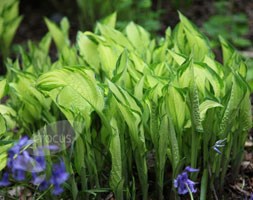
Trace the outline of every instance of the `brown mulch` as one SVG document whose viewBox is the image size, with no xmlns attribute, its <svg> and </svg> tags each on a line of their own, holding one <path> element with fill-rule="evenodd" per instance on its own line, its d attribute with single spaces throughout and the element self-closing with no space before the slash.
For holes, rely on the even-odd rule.
<svg viewBox="0 0 253 200">
<path fill-rule="evenodd" d="M 249 138 L 246 143 L 245 146 L 245 154 L 244 159 L 241 164 L 240 171 L 239 175 L 238 176 L 234 182 L 228 185 L 228 187 L 226 189 L 229 194 L 231 194 L 229 198 L 232 199 L 249 199 L 250 195 L 253 195 L 253 143 L 252 136 L 249 136 Z"/>
</svg>

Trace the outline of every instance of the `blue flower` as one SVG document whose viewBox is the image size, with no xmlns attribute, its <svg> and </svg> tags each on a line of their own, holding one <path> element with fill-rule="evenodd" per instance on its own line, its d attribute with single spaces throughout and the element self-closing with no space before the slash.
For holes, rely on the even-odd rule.
<svg viewBox="0 0 253 200">
<path fill-rule="evenodd" d="M 30 154 L 27 149 L 34 142 L 31 140 L 29 140 L 27 136 L 24 136 L 12 147 L 9 149 L 8 154 L 7 165 L 7 169 L 12 172 L 12 176 L 15 180 L 20 181 L 25 181 L 27 172 L 30 172 L 32 176 L 31 183 L 39 187 L 37 188 L 42 191 L 47 189 L 51 186 L 53 186 L 52 194 L 57 195 L 61 194 L 63 191 L 62 184 L 68 179 L 69 175 L 65 168 L 65 164 L 61 159 L 61 162 L 53 165 L 51 174 L 48 178 L 44 171 L 45 171 L 47 167 L 47 163 L 45 157 L 44 150 L 46 149 L 56 151 L 54 150 L 58 150 L 58 146 L 52 145 L 37 148 L 37 149 L 32 151 L 33 154 Z M 10 183 L 8 179 L 9 177 L 9 173 L 3 173 L 2 181 L 0 179 L 0 186 L 8 186 Z"/>
<path fill-rule="evenodd" d="M 46 168 L 42 168 L 34 158 L 30 156 L 30 155 L 25 149 L 23 152 L 19 154 L 15 157 L 9 159 L 12 159 L 12 173 L 14 178 L 19 181 L 23 181 L 25 178 L 26 172 L 32 172 L 32 173 L 36 172 L 40 172 L 44 170 Z"/>
<path fill-rule="evenodd" d="M 51 184 L 53 187 L 52 194 L 57 195 L 61 194 L 64 191 L 61 185 L 68 179 L 69 175 L 66 171 L 65 165 L 63 161 L 59 162 L 61 163 L 55 164 L 53 165 L 50 179 L 49 180 L 47 179 L 45 174 L 40 174 L 41 170 L 37 170 L 37 173 L 34 169 L 32 175 L 32 183 L 39 186 L 39 190 L 46 190 Z M 35 150 L 35 155 L 34 157 L 36 162 L 35 165 L 38 169 L 42 169 L 45 170 L 46 168 L 46 162 L 44 153 L 44 149 L 46 148 L 51 150 L 55 150 L 58 149 L 54 146 L 50 146 L 46 147 L 40 147 L 36 152 Z"/>
<path fill-rule="evenodd" d="M 46 190 L 50 185 L 48 181 L 47 180 L 43 180 L 41 184 L 39 186 L 39 190 L 42 191 Z"/>
<path fill-rule="evenodd" d="M 22 181 L 25 180 L 26 176 L 26 172 L 39 172 L 44 170 L 36 164 L 36 160 L 31 156 L 27 150 L 27 148 L 34 142 L 31 140 L 26 136 L 24 136 L 12 147 L 8 150 L 7 168 L 12 172 L 12 177 L 18 181 Z"/>
<path fill-rule="evenodd" d="M 15 157 L 19 155 L 17 154 L 20 154 L 24 147 L 31 145 L 33 142 L 32 140 L 28 140 L 30 139 L 26 136 L 25 136 L 21 138 L 13 147 L 8 150 L 8 155 L 7 166 L 10 168 L 14 167 L 13 166 L 13 162 Z"/>
<path fill-rule="evenodd" d="M 30 139 L 26 136 L 23 136 L 13 147 L 9 149 L 8 153 L 10 157 L 12 157 L 20 152 L 20 151 L 23 147 L 28 146 L 34 142 L 32 140 L 28 140 Z"/>
<path fill-rule="evenodd" d="M 218 149 L 225 146 L 224 142 L 226 141 L 226 137 L 225 139 L 216 141 L 214 146 L 212 148 L 219 154 L 221 154 L 221 151 Z"/>
<path fill-rule="evenodd" d="M 46 180 L 46 175 L 44 174 L 32 173 L 32 182 L 31 180 L 32 184 L 37 185 L 41 185 L 43 182 L 44 181 Z"/>
<path fill-rule="evenodd" d="M 9 176 L 7 172 L 3 173 L 2 181 L 1 179 L 0 181 L 0 188 L 2 186 L 6 186 L 10 185 L 10 183 L 8 179 Z"/>
<path fill-rule="evenodd" d="M 54 195 L 58 195 L 60 194 L 64 191 L 63 188 L 59 185 L 54 185 L 54 187 L 52 191 L 53 196 Z"/>
<path fill-rule="evenodd" d="M 185 169 L 185 171 L 190 172 L 198 172 L 200 170 L 198 169 L 192 168 L 189 166 L 188 165 Z"/>
<path fill-rule="evenodd" d="M 13 178 L 17 180 L 17 181 L 21 181 L 25 180 L 25 178 L 26 172 L 22 170 L 14 169 L 13 168 L 12 173 Z"/>
<path fill-rule="evenodd" d="M 36 165 L 35 167 L 36 162 L 35 164 L 35 159 L 32 157 L 30 155 L 27 151 L 23 151 L 23 152 L 19 154 L 16 158 L 13 159 L 13 169 L 18 169 L 20 170 L 32 172 L 37 170 Z M 42 169 L 39 170 L 42 171 Z"/>
<path fill-rule="evenodd" d="M 174 181 L 174 187 L 177 188 L 178 188 L 178 194 L 183 195 L 188 193 L 189 191 L 193 193 L 197 192 L 197 189 L 195 187 L 196 183 L 192 181 L 188 178 L 188 172 L 196 172 L 200 170 L 192 168 L 189 166 L 187 166 L 183 172 L 177 176 L 177 177 Z"/>
<path fill-rule="evenodd" d="M 42 171 L 46 170 L 46 161 L 45 157 L 44 150 L 43 148 L 38 148 L 38 149 L 35 153 L 34 160 L 35 158 L 35 169 L 32 174 L 32 180 L 31 182 L 35 185 L 39 185 L 39 190 L 46 190 L 49 185 L 49 184 L 46 180 L 46 176 L 45 174 L 41 174 Z"/>
<path fill-rule="evenodd" d="M 46 162 L 44 153 L 43 149 L 38 149 L 38 150 L 35 155 L 36 166 L 37 165 L 40 169 L 41 167 L 41 171 L 42 171 L 46 169 Z"/>
<path fill-rule="evenodd" d="M 66 171 L 65 165 L 63 161 L 62 161 L 58 164 L 54 164 L 53 166 L 52 175 L 50 181 L 50 182 L 54 187 L 52 193 L 56 195 L 57 195 L 63 192 L 63 189 L 61 188 L 61 184 L 65 182 L 68 179 L 69 175 Z"/>
<path fill-rule="evenodd" d="M 31 181 L 33 185 L 35 185 L 40 186 L 37 188 L 41 191 L 45 191 L 44 190 L 48 189 L 48 188 L 50 185 L 48 181 L 46 179 L 46 175 L 44 174 L 32 173 L 32 181 Z"/>
</svg>

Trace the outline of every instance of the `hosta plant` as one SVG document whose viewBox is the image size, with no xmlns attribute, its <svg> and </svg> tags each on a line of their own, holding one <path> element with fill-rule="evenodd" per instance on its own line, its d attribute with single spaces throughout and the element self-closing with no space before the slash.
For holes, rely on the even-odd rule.
<svg viewBox="0 0 253 200">
<path fill-rule="evenodd" d="M 220 38 L 223 54 L 223 64 L 216 61 L 207 39 L 190 21 L 181 14 L 179 24 L 172 30 L 168 28 L 163 38 L 155 39 L 142 27 L 132 22 L 128 24 L 122 32 L 115 29 L 115 15 L 113 14 L 97 25 L 96 32 L 78 32 L 76 45 L 71 45 L 67 39 L 68 22 L 64 18 L 60 27 L 46 19 L 49 32 L 38 46 L 30 45 L 30 53 L 21 51 L 23 63 L 8 61 L 8 76 L 1 83 L 1 96 L 9 95 L 9 98 L 0 112 L 3 130 L 1 135 L 7 146 L 3 152 L 6 159 L 6 151 L 13 143 L 6 133 L 10 125 L 19 127 L 19 134 L 28 134 L 32 136 L 42 127 L 61 120 L 66 120 L 74 130 L 74 138 L 68 148 L 64 148 L 61 153 L 64 159 L 69 176 L 64 188 L 70 191 L 71 199 L 100 199 L 111 191 L 117 199 L 141 199 L 146 200 L 150 197 L 155 199 L 172 198 L 178 199 L 184 195 L 189 195 L 193 198 L 207 199 L 208 195 L 221 195 L 224 188 L 225 178 L 229 170 L 236 176 L 243 156 L 244 144 L 251 125 L 251 118 L 249 96 L 249 87 L 246 81 L 247 67 L 242 58 L 224 39 Z M 45 54 L 52 37 L 58 49 L 58 60 L 53 61 Z M 41 53 L 31 54 L 32 51 Z"/>
</svg>

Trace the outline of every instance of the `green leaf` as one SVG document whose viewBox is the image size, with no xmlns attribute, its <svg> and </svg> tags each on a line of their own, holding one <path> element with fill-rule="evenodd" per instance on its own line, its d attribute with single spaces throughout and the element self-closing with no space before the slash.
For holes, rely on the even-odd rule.
<svg viewBox="0 0 253 200">
<path fill-rule="evenodd" d="M 137 113 L 138 114 L 142 113 L 140 106 L 141 105 L 137 103 L 138 101 L 125 90 L 124 89 L 119 87 L 108 80 L 108 85 L 110 89 L 113 93 L 115 97 L 118 101 L 120 103 L 127 107 L 131 110 Z"/>
<path fill-rule="evenodd" d="M 68 39 L 68 30 L 66 30 L 68 27 L 66 23 L 66 19 L 64 17 L 62 20 L 62 26 L 63 30 L 60 29 L 56 24 L 49 20 L 50 19 L 45 18 L 45 22 L 54 41 L 56 45 L 58 50 L 61 51 L 65 47 L 69 47 L 70 45 L 70 43 Z"/>
<path fill-rule="evenodd" d="M 240 112 L 241 116 L 240 121 L 241 119 L 240 124 L 241 122 L 242 131 L 248 132 L 252 127 L 252 114 L 251 109 L 252 109 L 250 100 L 249 95 L 250 97 L 249 91 L 248 91 L 245 96 L 243 100 L 242 100 Z"/>
<path fill-rule="evenodd" d="M 65 115 L 70 122 L 76 118 L 78 114 L 79 115 L 84 116 L 85 119 L 88 120 L 89 116 L 93 110 L 93 109 L 89 103 L 75 90 L 73 90 L 73 88 L 69 86 L 66 86 L 60 90 L 55 91 L 57 94 L 57 96 L 54 96 L 54 91 L 50 92 L 50 96 L 54 101 L 56 104 Z"/>
<path fill-rule="evenodd" d="M 73 200 L 76 200 L 78 195 L 78 189 L 77 184 L 74 177 L 72 177 L 71 180 L 71 189 Z"/>
<path fill-rule="evenodd" d="M 157 171 L 156 171 L 158 179 L 157 181 L 158 183 L 158 192 L 160 197 L 164 196 L 163 195 L 164 178 L 164 174 L 165 166 L 167 158 L 167 150 L 169 142 L 169 139 L 172 139 L 174 143 L 175 142 L 174 140 L 173 131 L 170 136 L 169 134 L 169 126 L 168 119 L 167 115 L 164 115 L 161 120 L 161 123 L 159 129 L 158 138 L 158 144 L 156 148 L 157 154 Z M 172 156 L 174 156 L 173 158 L 175 163 L 173 164 L 177 165 L 177 155 L 175 155 L 179 152 L 177 152 Z M 179 150 L 174 147 L 173 146 L 173 150 Z M 170 129 L 171 132 L 173 130 L 171 129 Z"/>
<path fill-rule="evenodd" d="M 121 156 L 121 143 L 119 134 L 120 134 L 119 128 L 118 128 L 116 119 L 112 117 L 111 122 L 112 130 L 113 130 L 112 134 L 110 137 L 110 146 L 109 148 L 111 153 L 112 167 L 110 175 L 110 184 L 111 188 L 113 188 L 115 195 L 116 198 L 119 199 L 123 199 L 123 189 L 124 179 L 122 176 L 123 172 L 122 167 L 122 160 L 123 160 Z"/>
<path fill-rule="evenodd" d="M 3 115 L 7 115 L 16 116 L 16 113 L 14 109 L 8 106 L 4 105 L 0 105 L 0 113 Z"/>
<path fill-rule="evenodd" d="M 223 61 L 224 65 L 228 65 L 228 63 L 234 52 L 234 48 L 221 36 L 219 36 L 219 39 L 221 44 L 223 57 Z"/>
<path fill-rule="evenodd" d="M 193 72 L 192 60 L 188 59 L 189 60 L 185 60 L 187 61 L 181 65 L 179 69 L 178 67 L 177 73 L 178 81 L 177 79 L 179 87 L 180 88 L 186 88 L 190 86 L 190 83 L 193 78 L 194 75 Z"/>
<path fill-rule="evenodd" d="M 247 90 L 247 86 L 244 80 L 237 74 L 236 73 L 233 77 L 232 82 L 232 87 L 230 93 L 229 100 L 226 105 L 223 112 L 222 119 L 220 125 L 220 129 L 219 133 L 220 137 L 225 138 L 229 131 L 231 127 L 232 123 L 234 123 L 234 120 L 240 107 L 241 102 L 244 98 L 246 94 Z"/>
<path fill-rule="evenodd" d="M 224 76 L 224 74 L 221 64 L 214 60 L 209 56 L 205 56 L 204 61 L 202 61 L 206 64 L 216 72 L 216 75 L 217 73 L 220 77 L 221 78 L 225 77 Z"/>
<path fill-rule="evenodd" d="M 117 16 L 117 13 L 115 12 L 113 13 L 101 20 L 101 24 L 106 25 L 112 28 L 115 28 Z"/>
<path fill-rule="evenodd" d="M 84 157 L 85 155 L 84 145 L 81 137 L 78 137 L 75 144 L 75 155 L 79 155 L 74 157 L 76 170 L 77 170 L 77 171 L 80 176 L 82 172 L 82 168 L 86 167 L 85 166 L 84 159 L 86 158 Z"/>
<path fill-rule="evenodd" d="M 206 113 L 208 110 L 214 108 L 219 107 L 223 107 L 223 105 L 215 101 L 211 100 L 205 100 L 205 101 L 201 103 L 199 107 L 200 113 L 200 118 L 202 122 L 205 119 Z"/>
<path fill-rule="evenodd" d="M 60 25 L 60 27 L 62 31 L 65 36 L 68 36 L 68 32 L 70 27 L 68 19 L 65 17 L 61 20 Z"/>
<path fill-rule="evenodd" d="M 6 167 L 7 161 L 7 153 L 3 153 L 1 154 L 0 155 L 0 171 L 1 171 Z"/>
<path fill-rule="evenodd" d="M 5 2 L 3 13 L 4 20 L 8 23 L 12 21 L 12 20 L 18 16 L 19 5 L 19 1 L 17 0 L 9 0 L 9 2 Z"/>
<path fill-rule="evenodd" d="M 178 23 L 174 29 L 173 32 L 172 37 L 173 35 L 174 50 L 175 52 L 180 53 L 186 55 L 190 55 L 191 51 L 190 47 L 189 47 L 187 39 L 185 35 L 183 25 L 182 23 Z"/>
<path fill-rule="evenodd" d="M 20 101 L 22 106 L 19 107 L 21 108 L 18 108 L 19 117 L 26 123 L 32 123 L 36 120 L 39 120 L 42 116 L 43 111 L 49 110 L 49 106 L 48 103 L 42 93 L 41 93 L 36 89 L 34 87 L 34 78 L 35 77 L 19 73 L 21 74 L 18 75 L 18 79 L 16 82 L 12 83 L 9 84 L 10 88 L 15 90 L 14 91 L 15 96 L 17 96 Z"/>
<path fill-rule="evenodd" d="M 2 99 L 6 94 L 6 89 L 7 85 L 6 81 L 8 80 L 4 79 L 0 81 L 0 99 Z"/>
<path fill-rule="evenodd" d="M 186 60 L 186 58 L 182 55 L 173 51 L 169 50 L 168 51 L 169 53 L 177 63 L 178 65 L 182 65 Z"/>
<path fill-rule="evenodd" d="M 18 27 L 23 17 L 19 16 L 21 17 L 17 17 L 11 21 L 12 22 L 8 25 L 8 29 L 5 29 L 3 36 L 2 34 L 3 40 L 3 45 L 4 46 L 0 47 L 2 50 L 5 57 L 6 55 L 4 54 L 8 53 L 8 50 L 15 34 Z"/>
<path fill-rule="evenodd" d="M 84 59 L 89 65 L 92 68 L 98 73 L 99 71 L 99 59 L 97 58 L 98 52 L 97 48 L 97 44 L 93 41 L 84 33 L 78 32 L 77 37 L 77 43 L 79 51 L 81 55 Z"/>
<path fill-rule="evenodd" d="M 54 70 L 50 72 L 46 73 L 39 77 L 38 81 L 37 82 L 37 87 L 41 90 L 45 92 L 49 92 L 57 88 L 68 87 L 70 87 L 78 93 L 80 97 L 84 99 L 94 108 L 99 111 L 101 111 L 104 107 L 104 101 L 102 93 L 98 86 L 96 81 L 94 77 L 94 73 L 91 71 L 81 67 L 65 67 L 65 68 L 58 70 Z"/>
<path fill-rule="evenodd" d="M 131 140 L 132 149 L 134 153 L 139 179 L 141 186 L 143 195 L 143 199 L 147 199 L 148 186 L 147 167 L 145 152 L 146 152 L 145 138 L 144 135 L 143 130 L 140 129 L 140 117 L 131 111 L 130 109 L 119 103 L 118 102 L 118 106 L 122 115 L 126 121 L 127 124 L 129 128 L 129 132 Z"/>
<path fill-rule="evenodd" d="M 129 50 L 133 50 L 133 48 L 132 46 L 128 40 L 121 32 L 114 29 L 109 26 L 107 26 L 102 24 L 98 24 L 98 28 L 102 35 L 106 38 L 114 42 L 116 42 L 114 43 L 123 47 L 123 48 L 127 48 Z"/>
<path fill-rule="evenodd" d="M 140 26 L 139 26 L 132 22 L 131 22 L 127 25 L 126 29 L 126 33 L 127 37 L 131 43 L 135 48 L 139 54 L 139 55 L 143 56 L 144 53 L 148 50 L 150 42 L 150 35 L 145 29 Z"/>
<path fill-rule="evenodd" d="M 152 141 L 156 149 L 157 148 L 159 147 L 159 138 L 157 129 L 158 131 L 159 129 L 159 120 L 157 116 L 159 116 L 159 115 L 156 103 L 154 101 L 150 101 L 149 105 L 150 109 L 149 107 L 150 117 L 149 116 L 150 120 L 150 133 Z"/>
<path fill-rule="evenodd" d="M 51 43 L 52 38 L 50 34 L 48 32 L 41 40 L 39 44 L 40 49 L 41 49 L 46 53 L 44 54 L 48 54 L 49 52 L 49 50 Z"/>
<path fill-rule="evenodd" d="M 129 63 L 128 53 L 127 50 L 124 50 L 120 56 L 117 61 L 116 66 L 114 73 L 114 75 L 112 79 L 112 81 L 119 84 L 120 86 L 121 81 L 123 82 L 127 81 L 125 80 L 126 78 L 126 74 Z"/>
<path fill-rule="evenodd" d="M 116 62 L 119 56 L 117 56 L 117 53 L 110 47 L 105 45 L 99 44 L 98 46 L 98 50 L 99 56 L 101 60 L 102 65 L 102 69 L 105 73 L 110 79 L 113 77 L 113 73 L 115 69 L 116 65 Z M 116 53 L 116 57 L 115 55 Z"/>
<path fill-rule="evenodd" d="M 197 87 L 199 88 L 201 92 L 205 95 L 205 90 L 207 89 L 211 90 L 207 83 L 207 81 L 209 82 L 212 87 L 213 90 L 216 97 L 220 97 L 223 88 L 223 84 L 221 79 L 217 73 L 208 66 L 204 64 L 200 63 L 195 63 L 193 64 L 194 72 L 194 76 Z"/>
<path fill-rule="evenodd" d="M 131 144 L 134 155 L 137 168 L 138 174 L 142 189 L 143 197 L 143 199 L 147 199 L 148 186 L 147 179 L 147 165 L 145 156 L 146 148 L 144 133 L 142 128 L 141 119 L 141 109 L 137 103 L 137 102 L 138 101 L 128 94 L 128 92 L 121 88 L 113 84 L 112 82 L 108 81 L 108 85 L 114 96 L 117 101 L 117 105 L 121 113 L 123 118 L 124 118 L 129 129 L 129 133 L 131 140 Z"/>
<path fill-rule="evenodd" d="M 169 86 L 165 95 L 166 101 L 166 107 L 172 119 L 173 123 L 177 130 L 181 132 L 183 129 L 185 123 L 186 117 L 186 103 L 185 98 L 182 91 L 180 93 L 180 89 L 178 89 L 172 86 Z"/>
<path fill-rule="evenodd" d="M 213 54 L 209 45 L 207 37 L 206 37 L 199 31 L 198 30 L 186 17 L 179 12 L 179 17 L 184 29 L 187 40 L 188 43 L 192 50 L 191 52 L 194 59 L 195 59 L 198 61 L 202 61 L 206 55 L 211 55 L 213 58 Z"/>
<path fill-rule="evenodd" d="M 3 116 L 0 114 L 0 135 L 4 134 L 6 131 L 6 122 Z"/>
</svg>

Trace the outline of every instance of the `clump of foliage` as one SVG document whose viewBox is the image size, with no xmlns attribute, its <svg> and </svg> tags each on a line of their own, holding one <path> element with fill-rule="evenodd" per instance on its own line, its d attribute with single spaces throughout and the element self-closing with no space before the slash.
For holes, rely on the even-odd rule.
<svg viewBox="0 0 253 200">
<path fill-rule="evenodd" d="M 178 196 L 177 189 L 180 195 L 196 193 L 202 199 L 207 199 L 207 195 L 222 191 L 228 169 L 232 170 L 235 177 L 238 171 L 248 131 L 252 126 L 249 97 L 249 87 L 246 81 L 247 67 L 243 59 L 232 46 L 220 37 L 223 54 L 223 64 L 217 62 L 207 39 L 187 18 L 180 14 L 180 21 L 174 30 L 168 28 L 163 38 L 156 40 L 142 27 L 132 22 L 128 24 L 122 32 L 115 29 L 116 13 L 97 24 L 95 33 L 87 31 L 78 33 L 76 45 L 71 45 L 68 37 L 69 23 L 64 18 L 59 26 L 45 18 L 49 32 L 38 45 L 30 43 L 28 52 L 20 48 L 21 62 L 8 60 L 8 73 L 0 83 L 0 97 L 9 96 L 5 104 L 0 105 L 1 137 L 4 145 L 0 155 L 2 170 L 5 166 L 7 150 L 13 142 L 13 128 L 18 129 L 19 135 L 26 134 L 31 136 L 43 126 L 64 119 L 70 123 L 76 135 L 69 148 L 64 149 L 61 153 L 64 158 L 70 178 L 65 187 L 72 199 L 87 199 L 95 197 L 99 200 L 104 193 L 112 191 L 116 199 L 140 199 L 147 200 L 149 196 L 159 199 L 169 196 Z M 58 51 L 58 60 L 52 61 L 48 55 L 49 47 L 53 38 Z M 155 193 L 149 189 L 151 173 L 155 174 Z M 50 198 L 50 193 L 43 193 L 41 198 Z M 154 157 L 153 166 L 152 161 L 149 157 Z M 190 175 L 186 172 L 195 172 Z"/>
<path fill-rule="evenodd" d="M 215 11 L 216 11 L 214 15 L 209 18 L 203 25 L 203 28 L 205 32 L 211 39 L 211 44 L 213 47 L 217 47 L 219 45 L 218 36 L 219 35 L 230 41 L 237 47 L 242 48 L 246 48 L 251 46 L 251 41 L 245 37 L 249 31 L 248 21 L 247 17 L 245 13 L 234 13 L 231 8 L 232 6 L 232 2 L 221 0 L 223 1 L 218 1 L 214 3 Z"/>
<path fill-rule="evenodd" d="M 15 33 L 20 23 L 22 18 L 19 14 L 18 9 L 19 1 L 17 0 L 1 0 L 0 3 L 0 52 L 4 61 L 7 57 L 9 53 L 11 43 L 13 39 Z"/>
</svg>

